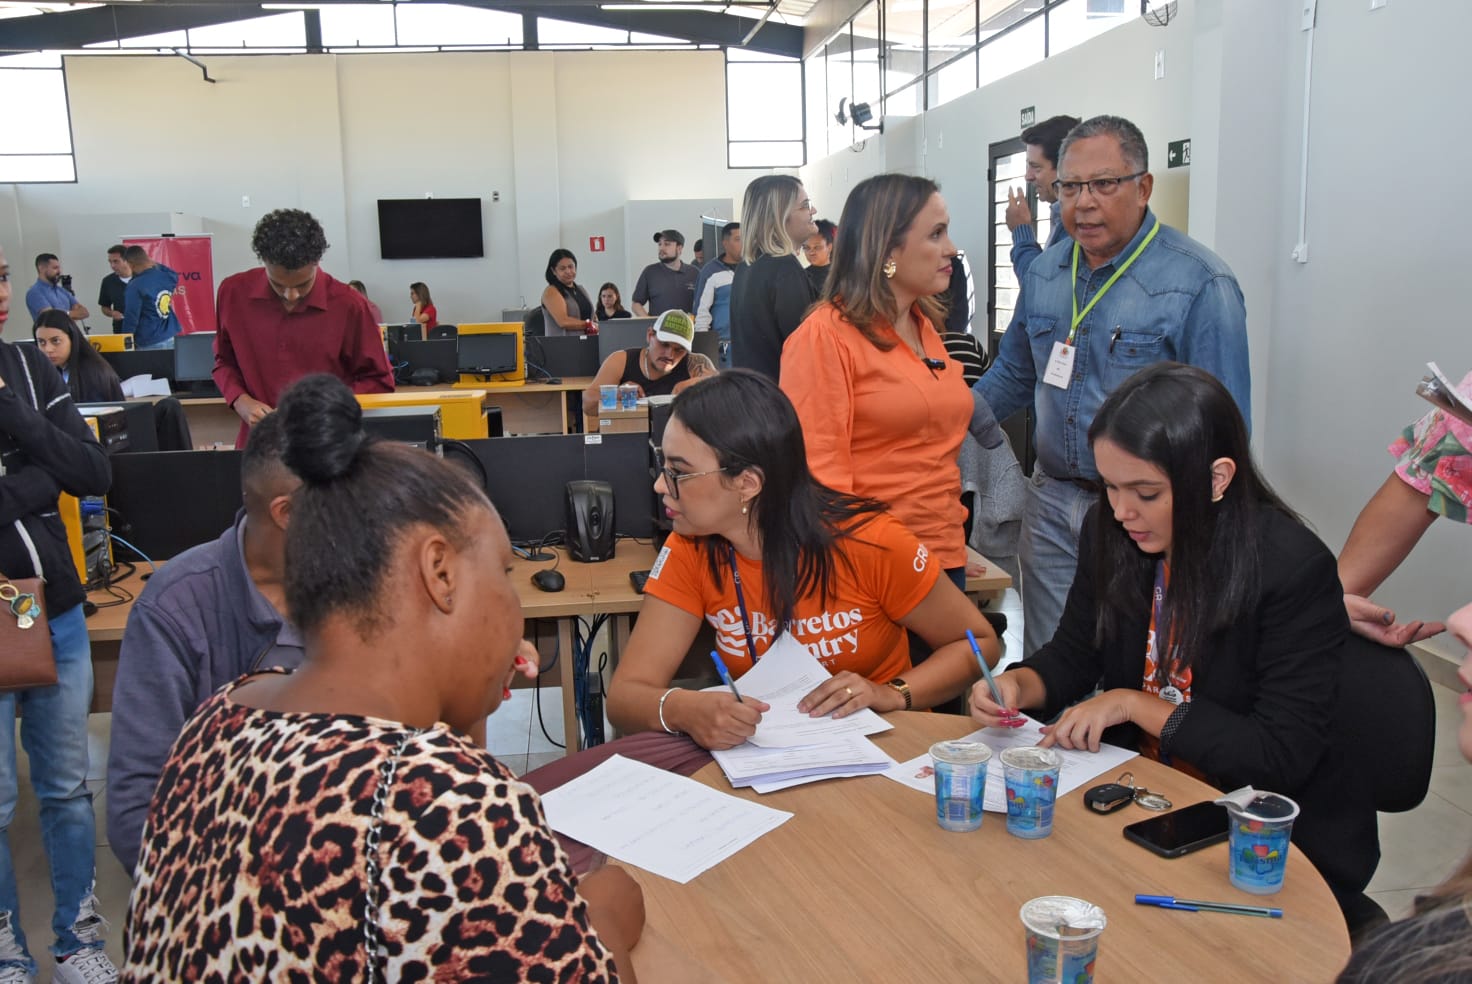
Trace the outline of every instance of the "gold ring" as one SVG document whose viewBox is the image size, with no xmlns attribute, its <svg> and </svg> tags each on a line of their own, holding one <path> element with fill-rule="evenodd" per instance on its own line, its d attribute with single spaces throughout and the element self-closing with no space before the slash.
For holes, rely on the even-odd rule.
<svg viewBox="0 0 1472 984">
<path fill-rule="evenodd" d="M 847 694 L 850 699 L 854 696 L 854 691 L 849 687 L 845 688 Z"/>
</svg>

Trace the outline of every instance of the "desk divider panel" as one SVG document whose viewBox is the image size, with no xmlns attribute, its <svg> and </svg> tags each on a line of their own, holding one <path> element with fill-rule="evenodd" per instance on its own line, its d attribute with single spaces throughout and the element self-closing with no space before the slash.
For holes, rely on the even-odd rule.
<svg viewBox="0 0 1472 984">
<path fill-rule="evenodd" d="M 586 444 L 584 434 L 489 438 L 462 442 L 485 469 L 488 494 L 500 514 L 513 541 L 534 541 L 565 527 L 565 486 L 570 480 L 589 479 L 605 481 L 614 487 L 615 530 L 618 535 L 645 538 L 652 536 L 655 505 L 648 434 L 605 435 L 598 443 Z M 452 452 L 446 458 L 474 472 L 474 468 Z"/>
<path fill-rule="evenodd" d="M 231 450 L 128 453 L 110 456 L 114 481 L 107 496 L 108 504 L 118 511 L 112 522 L 113 531 L 155 561 L 170 558 L 193 546 L 214 540 L 233 523 L 242 502 L 240 472 L 242 452 Z M 138 559 L 123 547 L 118 555 L 127 560 Z"/>
</svg>

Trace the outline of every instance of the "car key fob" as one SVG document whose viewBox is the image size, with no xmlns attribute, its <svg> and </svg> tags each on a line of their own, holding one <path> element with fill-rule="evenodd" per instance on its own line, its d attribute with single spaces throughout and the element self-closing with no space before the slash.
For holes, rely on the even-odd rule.
<svg viewBox="0 0 1472 984">
<path fill-rule="evenodd" d="M 1084 795 L 1084 801 L 1093 811 L 1103 814 L 1115 812 L 1131 803 L 1135 795 L 1135 789 L 1131 786 L 1112 782 L 1089 788 Z"/>
</svg>

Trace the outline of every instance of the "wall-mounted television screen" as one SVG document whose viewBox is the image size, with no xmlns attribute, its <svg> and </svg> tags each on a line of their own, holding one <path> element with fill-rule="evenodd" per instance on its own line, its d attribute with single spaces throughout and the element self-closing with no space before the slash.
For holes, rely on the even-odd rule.
<svg viewBox="0 0 1472 984">
<path fill-rule="evenodd" d="M 484 256 L 481 198 L 458 199 L 399 199 L 377 200 L 381 255 L 383 259 L 454 258 Z"/>
</svg>

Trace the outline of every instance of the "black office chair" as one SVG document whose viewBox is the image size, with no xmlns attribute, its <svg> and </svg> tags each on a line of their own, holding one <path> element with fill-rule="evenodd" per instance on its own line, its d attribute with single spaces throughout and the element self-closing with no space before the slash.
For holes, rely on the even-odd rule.
<svg viewBox="0 0 1472 984">
<path fill-rule="evenodd" d="M 1384 646 L 1354 634 L 1340 650 L 1339 690 L 1330 727 L 1330 747 L 1309 785 L 1343 804 L 1333 816 L 1301 817 L 1295 822 L 1294 841 L 1301 832 L 1336 846 L 1332 857 L 1311 857 L 1334 891 L 1352 937 L 1358 937 L 1389 921 L 1386 913 L 1362 891 L 1374 873 L 1380 859 L 1377 812 L 1406 812 L 1418 806 L 1428 793 L 1432 772 L 1436 711 L 1431 686 L 1421 666 L 1408 651 Z"/>
<path fill-rule="evenodd" d="M 528 311 L 523 319 L 523 336 L 545 336 L 546 332 L 543 311 L 538 307 Z"/>
<path fill-rule="evenodd" d="M 429 340 L 435 340 L 454 339 L 458 338 L 458 330 L 456 325 L 439 324 L 429 332 Z"/>
</svg>

